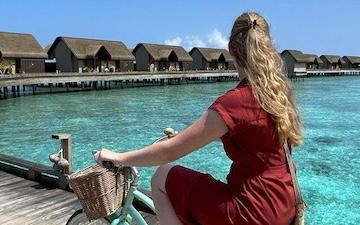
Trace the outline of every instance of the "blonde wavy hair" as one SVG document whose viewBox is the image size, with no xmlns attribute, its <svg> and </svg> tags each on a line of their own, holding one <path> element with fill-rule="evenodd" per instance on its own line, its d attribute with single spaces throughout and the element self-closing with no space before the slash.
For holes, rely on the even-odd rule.
<svg viewBox="0 0 360 225">
<path fill-rule="evenodd" d="M 295 146 L 302 144 L 302 126 L 292 92 L 292 88 L 288 79 L 283 69 L 283 62 L 280 57 L 274 46 L 269 33 L 269 26 L 265 19 L 257 13 L 253 12 L 246 12 L 237 18 L 232 29 L 229 44 L 229 50 L 231 54 L 235 59 L 235 63 L 239 70 L 243 70 L 253 91 L 255 97 L 264 110 L 270 114 L 275 123 L 280 143 L 282 144 L 286 141 Z"/>
</svg>

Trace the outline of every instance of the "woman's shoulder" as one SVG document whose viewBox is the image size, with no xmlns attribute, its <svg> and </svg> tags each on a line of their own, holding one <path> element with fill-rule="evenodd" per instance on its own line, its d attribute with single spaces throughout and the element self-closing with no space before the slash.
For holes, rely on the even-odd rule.
<svg viewBox="0 0 360 225">
<path fill-rule="evenodd" d="M 253 99 L 253 95 L 252 90 L 249 86 L 237 86 L 237 87 L 227 90 L 226 92 L 217 99 L 217 101 L 229 102 L 233 102 L 235 104 L 241 104 L 248 101 Z"/>
<path fill-rule="evenodd" d="M 246 122 L 250 120 L 251 115 L 256 114 L 258 116 L 260 108 L 253 96 L 251 88 L 248 86 L 238 86 L 229 90 L 224 94 L 217 99 L 212 105 L 210 105 L 209 109 L 216 111 L 223 119 L 228 128 L 230 133 L 234 133 L 237 126 L 245 124 Z"/>
</svg>

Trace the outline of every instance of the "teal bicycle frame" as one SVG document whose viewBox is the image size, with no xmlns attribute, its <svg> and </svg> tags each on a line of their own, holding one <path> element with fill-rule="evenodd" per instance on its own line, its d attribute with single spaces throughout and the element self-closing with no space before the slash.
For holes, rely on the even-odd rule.
<svg viewBox="0 0 360 225">
<path fill-rule="evenodd" d="M 125 202 L 123 206 L 120 210 L 120 212 L 118 211 L 108 217 L 111 221 L 111 225 L 130 225 L 133 219 L 134 220 L 135 220 L 137 225 L 149 225 L 140 213 L 133 205 L 134 198 L 135 198 L 142 202 L 152 210 L 155 212 L 155 208 L 152 199 L 137 189 L 137 184 L 139 177 L 136 167 L 131 167 L 132 172 L 134 176 L 134 180 L 130 183 L 130 188 L 126 197 Z"/>
</svg>

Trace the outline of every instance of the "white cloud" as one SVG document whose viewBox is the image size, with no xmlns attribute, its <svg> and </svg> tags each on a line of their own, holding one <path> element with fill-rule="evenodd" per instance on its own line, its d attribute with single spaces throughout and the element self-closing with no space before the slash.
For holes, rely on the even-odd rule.
<svg viewBox="0 0 360 225">
<path fill-rule="evenodd" d="M 201 40 L 198 36 L 186 36 L 183 38 L 182 38 L 178 36 L 172 39 L 165 40 L 164 43 L 167 45 L 171 45 L 180 46 L 182 45 L 185 49 L 189 51 L 190 50 L 194 47 L 204 47 L 206 46 L 205 42 Z"/>
<path fill-rule="evenodd" d="M 170 39 L 164 41 L 165 44 L 169 45 L 182 46 L 188 51 L 189 51 L 194 47 L 207 47 L 223 48 L 227 49 L 228 45 L 228 40 L 216 27 L 212 32 L 206 35 L 204 39 L 198 36 L 194 35 L 190 35 L 183 37 L 178 36 L 174 38 Z"/>
<path fill-rule="evenodd" d="M 228 39 L 216 28 L 206 37 L 208 37 L 208 41 L 211 46 L 221 48 L 225 48 L 225 50 L 228 46 Z"/>
<path fill-rule="evenodd" d="M 180 46 L 182 42 L 183 41 L 181 37 L 177 36 L 179 37 L 172 38 L 174 39 L 165 40 L 165 44 L 168 45 Z"/>
<path fill-rule="evenodd" d="M 198 36 L 186 36 L 185 39 L 184 44 L 184 48 L 189 51 L 194 47 L 206 47 L 206 46 L 205 42 L 201 40 Z"/>
</svg>

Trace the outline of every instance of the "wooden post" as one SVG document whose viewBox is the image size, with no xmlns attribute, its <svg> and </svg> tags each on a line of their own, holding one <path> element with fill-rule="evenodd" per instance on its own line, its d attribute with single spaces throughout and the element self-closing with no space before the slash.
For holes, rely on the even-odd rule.
<svg viewBox="0 0 360 225">
<path fill-rule="evenodd" d="M 4 97 L 6 100 L 8 93 L 8 87 L 3 87 L 4 93 Z"/>
<path fill-rule="evenodd" d="M 63 149 L 63 156 L 69 163 L 69 167 L 64 170 L 65 174 L 71 174 L 72 172 L 72 141 L 71 134 L 61 133 L 59 134 L 53 134 L 52 137 L 54 139 L 59 139 L 60 141 L 61 149 Z"/>
<path fill-rule="evenodd" d="M 13 98 L 14 97 L 15 99 L 16 95 L 16 86 L 11 86 Z"/>
</svg>

